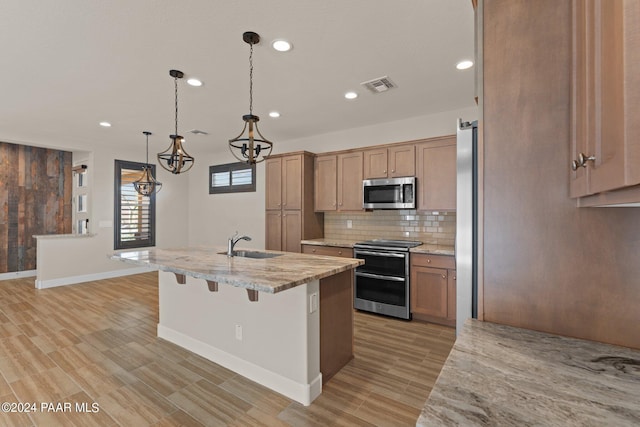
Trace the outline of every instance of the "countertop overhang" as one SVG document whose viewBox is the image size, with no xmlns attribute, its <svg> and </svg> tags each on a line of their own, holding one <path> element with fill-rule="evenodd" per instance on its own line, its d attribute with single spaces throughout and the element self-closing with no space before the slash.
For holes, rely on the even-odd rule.
<svg viewBox="0 0 640 427">
<path fill-rule="evenodd" d="M 115 252 L 109 258 L 132 264 L 146 266 L 169 272 L 256 291 L 270 293 L 277 293 L 319 279 L 352 269 L 365 262 L 357 259 L 263 250 L 259 252 L 282 254 L 272 258 L 261 259 L 238 257 L 229 257 L 225 254 L 226 248 L 218 247 L 186 247 L 165 249 L 127 250 Z"/>
</svg>

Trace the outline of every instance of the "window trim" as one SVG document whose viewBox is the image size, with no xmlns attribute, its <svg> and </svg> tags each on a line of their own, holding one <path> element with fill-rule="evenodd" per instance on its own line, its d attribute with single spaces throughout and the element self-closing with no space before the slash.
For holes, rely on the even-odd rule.
<svg viewBox="0 0 640 427">
<path fill-rule="evenodd" d="M 209 194 L 222 194 L 229 193 L 252 192 L 256 192 L 256 164 L 249 165 L 243 162 L 237 162 L 233 163 L 209 166 Z M 233 171 L 242 170 L 247 170 L 247 169 L 251 170 L 251 177 L 252 181 L 251 184 L 239 185 L 233 185 L 231 179 Z M 214 187 L 213 184 L 213 173 L 229 172 L 230 176 L 230 185 Z"/>
<path fill-rule="evenodd" d="M 155 246 L 156 238 L 155 224 L 156 222 L 156 205 L 155 192 L 148 196 L 139 196 L 142 197 L 149 197 L 149 232 L 150 236 L 149 239 L 141 240 L 127 241 L 123 242 L 121 239 L 121 205 L 122 197 L 120 189 L 121 185 L 122 169 L 139 170 L 142 174 L 142 168 L 146 163 L 135 162 L 115 159 L 114 172 L 114 250 L 136 248 Z M 150 164 L 152 176 L 155 176 L 156 169 L 154 164 Z"/>
</svg>

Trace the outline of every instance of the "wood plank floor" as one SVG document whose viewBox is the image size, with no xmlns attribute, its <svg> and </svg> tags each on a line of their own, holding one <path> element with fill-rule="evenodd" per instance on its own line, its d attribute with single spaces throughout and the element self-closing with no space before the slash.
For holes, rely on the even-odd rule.
<svg viewBox="0 0 640 427">
<path fill-rule="evenodd" d="M 44 290 L 34 290 L 33 278 L 0 281 L 0 402 L 37 404 L 30 413 L 0 412 L 1 426 L 263 426 L 413 426 L 453 344 L 454 329 L 420 322 L 408 322 L 356 312 L 355 323 L 355 358 L 324 386 L 322 395 L 309 406 L 305 407 L 192 353 L 156 337 L 158 314 L 157 273 L 137 275 Z"/>
</svg>

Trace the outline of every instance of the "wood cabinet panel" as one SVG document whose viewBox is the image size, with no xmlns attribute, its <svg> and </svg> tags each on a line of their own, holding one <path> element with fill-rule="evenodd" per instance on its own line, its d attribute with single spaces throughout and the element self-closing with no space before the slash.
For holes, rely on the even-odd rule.
<svg viewBox="0 0 640 427">
<path fill-rule="evenodd" d="M 305 253 L 318 255 L 331 256 L 353 258 L 353 248 L 337 247 L 324 246 L 314 245 L 302 245 L 302 252 Z"/>
<path fill-rule="evenodd" d="M 416 145 L 417 159 L 417 210 L 451 211 L 456 209 L 456 143 L 455 136 L 439 139 L 439 140 L 420 143 Z"/>
<path fill-rule="evenodd" d="M 266 193 L 265 197 L 266 207 L 267 210 L 277 210 L 281 209 L 282 199 L 282 158 L 279 157 L 275 158 L 270 158 L 265 161 L 265 167 Z"/>
<path fill-rule="evenodd" d="M 572 42 L 571 161 L 574 165 L 570 173 L 570 197 L 580 197 L 640 184 L 640 177 L 636 173 L 640 150 L 640 143 L 634 122 L 640 110 L 638 93 L 640 89 L 640 78 L 636 69 L 640 64 L 640 36 L 636 28 L 639 23 L 640 7 L 638 1 L 620 0 L 573 0 L 572 5 Z M 585 162 L 580 161 L 581 154 L 589 160 Z"/>
<path fill-rule="evenodd" d="M 282 239 L 283 251 L 294 252 L 301 252 L 302 228 L 302 212 L 298 210 L 284 210 L 282 216 Z"/>
<path fill-rule="evenodd" d="M 380 148 L 378 149 L 368 149 L 363 152 L 363 179 L 388 178 L 388 153 L 387 148 Z"/>
<path fill-rule="evenodd" d="M 447 270 L 442 269 L 418 266 L 413 266 L 411 273 L 411 312 L 421 314 L 447 319 L 448 307 L 448 276 Z"/>
<path fill-rule="evenodd" d="M 455 269 L 455 259 L 453 256 L 443 255 L 424 254 L 416 253 L 411 253 L 411 264 L 413 265 L 429 267 L 436 268 L 451 269 Z"/>
<path fill-rule="evenodd" d="M 314 168 L 315 178 L 314 205 L 316 211 L 335 211 L 337 207 L 337 155 L 319 156 L 315 157 L 315 164 Z"/>
<path fill-rule="evenodd" d="M 362 204 L 363 194 L 362 186 L 363 176 L 363 152 L 353 152 L 353 153 L 338 154 L 338 168 L 337 181 L 338 187 L 337 191 L 338 199 L 338 210 L 343 211 L 359 211 L 363 210 Z"/>
<path fill-rule="evenodd" d="M 299 152 L 273 156 L 266 160 L 266 204 L 265 243 L 266 249 L 300 252 L 300 240 L 322 237 L 323 233 L 323 215 L 313 211 L 314 167 L 314 154 L 306 152 Z"/>
<path fill-rule="evenodd" d="M 389 177 L 404 177 L 415 176 L 416 167 L 415 166 L 416 162 L 415 153 L 415 147 L 412 143 L 411 145 L 404 145 L 388 148 L 388 165 Z"/>
<path fill-rule="evenodd" d="M 447 294 L 447 319 L 448 319 L 454 322 L 456 321 L 457 302 L 456 298 L 457 292 L 456 285 L 457 287 L 457 281 L 456 270 L 448 270 L 448 281 L 447 285 L 448 289 Z"/>
<path fill-rule="evenodd" d="M 302 209 L 302 188 L 303 184 L 302 175 L 302 155 L 296 155 L 282 158 L 282 205 L 283 209 Z"/>
<path fill-rule="evenodd" d="M 265 248 L 268 250 L 273 250 L 282 251 L 282 215 L 280 210 L 267 210 L 266 213 L 266 237 Z"/>
</svg>

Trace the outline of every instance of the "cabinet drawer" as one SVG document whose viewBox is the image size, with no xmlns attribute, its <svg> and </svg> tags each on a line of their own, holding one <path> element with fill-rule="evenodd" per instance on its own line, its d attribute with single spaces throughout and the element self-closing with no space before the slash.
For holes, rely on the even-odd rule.
<svg viewBox="0 0 640 427">
<path fill-rule="evenodd" d="M 353 256 L 353 248 L 339 247 L 324 246 L 312 245 L 303 245 L 302 250 L 303 253 L 319 255 L 352 258 Z"/>
<path fill-rule="evenodd" d="M 420 254 L 416 253 L 411 253 L 410 257 L 411 265 L 414 266 L 422 266 L 434 268 L 455 269 L 455 260 L 453 256 L 441 255 Z"/>
</svg>

